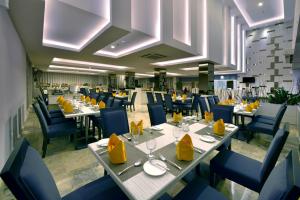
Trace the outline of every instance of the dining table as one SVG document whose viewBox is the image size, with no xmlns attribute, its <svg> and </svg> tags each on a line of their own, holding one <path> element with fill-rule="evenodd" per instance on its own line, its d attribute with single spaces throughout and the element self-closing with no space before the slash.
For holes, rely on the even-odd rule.
<svg viewBox="0 0 300 200">
<path fill-rule="evenodd" d="M 128 197 L 133 200 L 149 200 L 156 199 L 165 194 L 174 184 L 180 180 L 198 165 L 207 156 L 220 146 L 238 130 L 238 126 L 231 124 L 226 124 L 224 136 L 215 135 L 211 126 L 202 120 L 199 120 L 195 117 L 185 117 L 182 126 L 182 133 L 179 140 L 186 134 L 190 136 L 192 141 L 194 153 L 194 159 L 190 161 L 186 161 L 178 160 L 176 156 L 176 148 L 175 139 L 173 133 L 175 129 L 180 129 L 177 123 L 169 122 L 143 129 L 143 135 L 139 135 L 138 142 L 132 142 L 130 133 L 117 136 L 124 142 L 127 156 L 127 161 L 122 164 L 113 164 L 110 162 L 109 155 L 107 151 L 107 147 L 102 145 L 104 139 L 97 142 L 91 143 L 87 146 L 105 170 L 115 182 Z M 154 158 L 148 158 L 149 151 L 147 147 L 147 141 L 155 139 L 156 147 L 153 151 Z M 129 167 L 131 168 L 120 175 L 119 172 Z M 140 160 L 140 165 L 133 166 Z M 162 161 L 161 156 L 167 160 Z M 164 172 L 162 173 L 157 173 L 157 170 Z M 159 159 L 164 163 L 159 164 Z M 152 163 L 153 160 L 157 161 L 158 163 Z M 149 168 L 149 163 L 154 166 Z M 157 168 L 164 167 L 159 170 Z"/>
<path fill-rule="evenodd" d="M 100 116 L 100 110 L 98 106 L 99 105 L 92 105 L 89 103 L 84 102 L 80 100 L 74 99 L 65 99 L 71 102 L 74 108 L 73 112 L 71 113 L 66 113 L 61 105 L 59 106 L 65 118 L 77 118 L 77 116 L 80 120 L 81 126 L 81 128 L 84 120 L 84 128 L 85 126 L 84 136 L 83 140 L 78 139 L 76 135 L 75 137 L 75 148 L 78 149 L 86 148 L 89 142 L 91 141 L 95 141 L 95 139 L 90 137 L 89 136 L 89 117 L 92 116 Z"/>
</svg>

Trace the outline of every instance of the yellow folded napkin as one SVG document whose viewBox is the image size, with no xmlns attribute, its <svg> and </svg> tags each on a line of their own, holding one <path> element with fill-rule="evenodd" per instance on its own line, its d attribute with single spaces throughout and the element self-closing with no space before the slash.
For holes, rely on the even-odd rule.
<svg viewBox="0 0 300 200">
<path fill-rule="evenodd" d="M 63 98 L 61 97 L 63 96 L 58 96 L 57 99 L 58 104 L 61 100 Z"/>
<path fill-rule="evenodd" d="M 223 136 L 225 132 L 225 125 L 223 119 L 220 119 L 216 121 L 213 126 L 213 130 L 214 134 L 221 136 Z"/>
<path fill-rule="evenodd" d="M 172 96 L 172 100 L 175 101 L 177 96 L 176 97 L 176 93 L 173 93 Z"/>
<path fill-rule="evenodd" d="M 176 146 L 176 156 L 178 160 L 181 160 L 190 161 L 194 159 L 194 153 L 193 144 L 191 138 L 188 134 L 185 134 L 183 138 L 180 140 Z"/>
<path fill-rule="evenodd" d="M 102 99 L 99 103 L 99 109 L 104 109 L 106 106 L 105 102 L 103 102 Z"/>
<path fill-rule="evenodd" d="M 246 105 L 247 104 L 247 100 L 242 100 L 242 104 Z"/>
<path fill-rule="evenodd" d="M 71 102 L 67 101 L 64 101 L 67 103 L 64 103 L 64 112 L 67 113 L 73 113 L 74 110 L 72 105 Z"/>
<path fill-rule="evenodd" d="M 88 96 L 85 98 L 85 102 L 88 103 L 91 101 L 90 97 Z"/>
<path fill-rule="evenodd" d="M 96 99 L 92 98 L 91 103 L 91 105 L 96 105 L 97 104 Z"/>
<path fill-rule="evenodd" d="M 126 96 L 128 94 L 124 93 L 123 92 L 123 96 Z"/>
<path fill-rule="evenodd" d="M 245 109 L 245 111 L 250 112 L 252 112 L 253 108 L 252 108 L 251 104 L 248 104 Z"/>
<path fill-rule="evenodd" d="M 108 144 L 108 152 L 109 158 L 111 163 L 115 164 L 119 164 L 124 163 L 127 161 L 126 150 L 124 142 L 118 138 L 119 137 L 115 134 L 112 134 L 110 137 Z"/>
<path fill-rule="evenodd" d="M 114 98 L 116 96 L 116 92 L 113 92 L 112 95 Z"/>
<path fill-rule="evenodd" d="M 257 99 L 253 104 L 252 108 L 253 107 L 255 109 L 257 109 L 260 105 L 260 103 Z"/>
<path fill-rule="evenodd" d="M 83 95 L 80 97 L 81 101 L 85 101 L 85 96 Z"/>
<path fill-rule="evenodd" d="M 213 121 L 213 112 L 208 112 L 206 111 L 204 116 L 205 118 L 205 122 L 208 123 L 212 121 Z"/>
<path fill-rule="evenodd" d="M 187 95 L 183 94 L 182 97 L 182 102 L 183 102 L 187 99 Z"/>
<path fill-rule="evenodd" d="M 173 115 L 173 122 L 178 123 L 182 120 L 182 113 L 181 112 L 179 113 L 174 112 Z"/>
<path fill-rule="evenodd" d="M 139 131 L 141 136 L 143 133 L 143 120 L 141 120 L 137 123 L 136 124 L 133 120 L 130 124 L 131 135 L 132 134 L 138 134 Z"/>
<path fill-rule="evenodd" d="M 60 105 L 62 105 L 64 101 L 65 101 L 63 96 L 59 96 L 57 100 Z"/>
<path fill-rule="evenodd" d="M 101 91 L 98 89 L 96 89 L 96 93 L 99 93 Z"/>
</svg>

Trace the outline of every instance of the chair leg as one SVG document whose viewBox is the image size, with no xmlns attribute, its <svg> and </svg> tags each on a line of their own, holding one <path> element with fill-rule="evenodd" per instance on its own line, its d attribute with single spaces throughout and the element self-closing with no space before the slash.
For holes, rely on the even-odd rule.
<svg viewBox="0 0 300 200">
<path fill-rule="evenodd" d="M 135 112 L 135 105 L 133 105 L 133 109 Z"/>
<path fill-rule="evenodd" d="M 130 112 L 132 112 L 132 105 L 130 105 Z"/>
<path fill-rule="evenodd" d="M 215 183 L 216 175 L 212 169 L 210 167 L 210 176 L 209 174 L 210 178 L 210 186 L 215 187 Z"/>
<path fill-rule="evenodd" d="M 44 158 L 46 154 L 47 148 L 48 143 L 49 139 L 43 139 L 42 153 L 42 158 Z"/>
</svg>

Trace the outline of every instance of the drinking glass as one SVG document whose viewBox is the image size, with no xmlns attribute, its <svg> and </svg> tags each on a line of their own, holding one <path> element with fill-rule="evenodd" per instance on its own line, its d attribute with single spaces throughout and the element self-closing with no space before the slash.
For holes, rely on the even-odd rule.
<svg viewBox="0 0 300 200">
<path fill-rule="evenodd" d="M 175 144 L 179 143 L 178 142 L 178 140 L 181 134 L 181 128 L 175 127 L 173 129 L 173 135 L 175 139 Z"/>
<path fill-rule="evenodd" d="M 137 145 L 138 143 L 139 136 L 140 134 L 140 130 L 138 129 L 136 133 L 134 132 L 132 133 L 132 137 L 134 145 Z"/>
<path fill-rule="evenodd" d="M 156 147 L 156 142 L 155 138 L 154 138 L 150 136 L 149 137 L 149 138 L 146 142 L 146 146 L 149 151 L 149 152 L 148 156 L 149 160 L 153 158 L 154 156 L 152 153 L 153 151 Z"/>
</svg>

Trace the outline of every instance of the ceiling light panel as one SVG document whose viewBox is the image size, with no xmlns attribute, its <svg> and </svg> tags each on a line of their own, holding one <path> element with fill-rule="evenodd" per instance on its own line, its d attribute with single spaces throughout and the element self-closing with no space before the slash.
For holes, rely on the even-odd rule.
<svg viewBox="0 0 300 200">
<path fill-rule="evenodd" d="M 53 58 L 52 63 L 55 64 L 75 65 L 80 66 L 92 67 L 107 68 L 118 70 L 124 70 L 129 69 L 129 67 L 123 66 L 114 65 L 101 63 L 90 62 L 84 61 L 74 60 L 59 58 Z"/>
<path fill-rule="evenodd" d="M 127 35 L 118 40 L 113 43 L 94 53 L 94 55 L 103 56 L 114 58 L 119 58 L 127 55 L 144 49 L 159 44 L 161 39 L 161 0 L 131 0 L 131 27 L 133 31 Z M 111 45 L 115 45 L 115 48 L 111 48 Z"/>
<path fill-rule="evenodd" d="M 257 1 L 241 0 L 234 0 L 234 2 L 246 21 L 249 27 L 253 27 L 262 25 L 278 21 L 284 19 L 284 0 L 272 0 L 261 2 L 259 3 L 263 3 L 262 5 L 258 3 L 257 5 Z M 263 8 L 268 8 L 267 10 L 263 10 Z M 262 7 L 260 8 L 258 10 L 258 7 Z"/>
<path fill-rule="evenodd" d="M 80 51 L 87 45 L 103 32 L 111 23 L 111 0 L 87 0 L 83 1 L 65 0 L 45 0 L 44 26 L 43 27 L 43 45 L 45 46 L 75 51 Z"/>
<path fill-rule="evenodd" d="M 97 73 L 86 72 L 74 71 L 60 70 L 55 70 L 49 69 L 47 70 L 46 71 L 46 72 L 59 73 L 73 74 L 77 74 L 92 75 L 100 75 Z"/>
<path fill-rule="evenodd" d="M 49 68 L 52 69 L 58 69 L 71 70 L 86 71 L 92 72 L 105 73 L 107 72 L 107 70 L 103 70 L 90 68 L 82 68 L 78 67 L 62 66 L 54 65 L 50 65 Z"/>
</svg>

